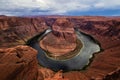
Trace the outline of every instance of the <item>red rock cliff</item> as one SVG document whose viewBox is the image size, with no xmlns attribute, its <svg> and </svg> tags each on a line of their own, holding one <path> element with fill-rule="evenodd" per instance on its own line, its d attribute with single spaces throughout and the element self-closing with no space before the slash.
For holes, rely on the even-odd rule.
<svg viewBox="0 0 120 80">
<path fill-rule="evenodd" d="M 44 39 L 40 41 L 40 46 L 45 50 L 53 54 L 50 55 L 57 56 L 58 56 L 66 54 L 72 51 L 76 48 L 76 36 L 74 30 L 74 25 L 65 18 L 59 18 L 59 20 L 58 18 L 52 26 L 52 32 L 48 34 L 48 35 L 43 38 Z"/>
<path fill-rule="evenodd" d="M 48 28 L 45 22 L 45 19 L 43 18 L 38 18 L 22 17 L 14 17 L 0 16 L 0 46 L 1 48 L 5 47 L 9 47 L 21 44 L 25 44 L 26 41 L 32 37 Z"/>
<path fill-rule="evenodd" d="M 36 54 L 37 56 L 37 51 L 31 48 L 32 47 L 22 46 L 17 46 L 17 47 L 5 49 L 0 49 L 0 80 L 36 80 L 37 78 L 38 70 L 37 63 Z"/>
<path fill-rule="evenodd" d="M 98 54 L 95 55 L 95 57 L 93 61 L 87 69 L 83 71 L 76 71 L 63 73 L 63 77 L 64 77 L 70 80 L 119 80 L 120 78 L 120 68 L 119 70 L 120 64 L 120 38 L 120 18 L 108 17 L 93 17 L 87 16 L 89 17 L 67 17 L 70 21 L 74 23 L 74 27 L 78 28 L 79 30 L 88 34 L 92 36 L 97 40 L 98 40 L 103 50 L 103 51 Z M 48 78 L 49 75 L 51 79 L 53 76 L 54 78 L 54 72 L 50 70 L 41 68 L 42 69 L 37 70 L 36 68 L 37 67 L 38 68 L 36 61 L 36 59 L 32 57 L 35 56 L 36 56 L 36 51 L 33 50 L 33 49 L 25 47 L 14 47 L 16 48 L 4 49 L 0 49 L 0 79 L 2 80 L 6 80 L 10 79 L 15 80 L 20 79 L 22 80 L 23 78 L 27 80 L 36 79 L 38 70 L 39 78 L 37 78 L 39 80 L 44 80 L 44 78 Z M 49 26 L 55 25 L 54 22 L 58 17 L 48 17 L 49 19 L 46 18 L 46 19 L 44 22 L 44 19 L 40 18 L 30 18 L 14 17 L 0 16 L 0 48 L 7 47 L 9 47 L 15 45 L 21 44 L 21 40 L 24 41 L 26 41 L 27 37 L 30 37 L 46 29 L 47 27 L 46 28 L 45 21 L 50 25 Z M 57 30 L 56 28 L 54 33 L 56 36 L 57 34 L 56 35 Z M 23 55 L 23 57 L 21 57 L 20 53 L 24 54 Z M 32 53 L 29 55 L 27 54 Z M 31 61 L 32 61 L 34 62 L 30 62 Z M 52 19 L 52 23 L 51 21 Z M 43 24 L 43 28 L 42 26 Z"/>
</svg>

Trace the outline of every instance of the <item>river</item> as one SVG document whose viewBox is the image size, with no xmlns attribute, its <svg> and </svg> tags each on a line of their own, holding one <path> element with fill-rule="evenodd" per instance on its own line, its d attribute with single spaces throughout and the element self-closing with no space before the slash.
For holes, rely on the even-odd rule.
<svg viewBox="0 0 120 80">
<path fill-rule="evenodd" d="M 66 71 L 75 70 L 79 70 L 81 69 L 90 63 L 90 60 L 93 56 L 93 54 L 100 51 L 100 46 L 89 36 L 80 32 L 81 31 L 75 30 L 75 31 L 78 39 L 82 42 L 83 46 L 77 55 L 69 59 L 65 60 L 55 60 L 50 58 L 46 56 L 45 51 L 41 49 L 39 44 L 39 40 L 41 40 L 41 38 L 47 34 L 50 34 L 48 33 L 52 31 L 49 29 L 45 31 L 44 32 L 39 34 L 38 36 L 37 34 L 37 37 L 32 39 L 29 41 L 29 45 L 38 51 L 38 53 L 37 58 L 40 65 L 44 67 L 49 68 L 55 71 L 61 70 Z"/>
</svg>

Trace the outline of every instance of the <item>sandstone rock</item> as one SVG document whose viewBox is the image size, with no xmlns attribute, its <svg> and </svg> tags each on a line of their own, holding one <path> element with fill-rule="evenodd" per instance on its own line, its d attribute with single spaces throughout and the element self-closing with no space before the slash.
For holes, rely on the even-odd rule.
<svg viewBox="0 0 120 80">
<path fill-rule="evenodd" d="M 56 73 L 53 77 L 46 78 L 43 80 L 68 80 L 70 79 L 64 78 L 62 74 L 64 74 L 60 71 Z"/>
<path fill-rule="evenodd" d="M 42 74 L 43 78 L 43 79 L 48 78 L 50 78 L 54 76 L 55 74 L 55 72 L 49 69 L 45 68 L 40 68 L 38 71 Z M 41 76 L 40 74 L 39 76 Z"/>
<path fill-rule="evenodd" d="M 70 71 L 72 72 L 67 72 L 63 74 L 64 78 L 66 78 L 70 80 L 90 80 L 87 78 L 88 77 L 83 74 L 77 71 Z"/>
<path fill-rule="evenodd" d="M 44 30 L 48 28 L 46 24 L 44 19 L 42 18 L 38 18 L 22 17 L 11 17 L 3 16 L 1 17 L 0 18 L 0 48 L 6 47 L 10 47 L 15 46 L 21 44 L 25 44 L 27 40 L 39 33 L 44 31 Z"/>
<path fill-rule="evenodd" d="M 68 53 L 72 51 L 76 48 L 76 36 L 74 31 L 73 24 L 66 19 L 64 18 L 60 18 L 59 20 L 58 18 L 52 26 L 52 32 L 48 34 L 40 41 L 40 44 L 41 48 L 42 48 L 47 51 L 51 53 L 50 55 L 53 56 L 60 56 Z"/>
<path fill-rule="evenodd" d="M 101 48 L 102 46 L 102 51 L 98 54 L 96 54 L 94 59 L 93 60 L 93 61 L 87 69 L 83 74 L 85 74 L 89 79 L 96 80 L 103 80 L 103 78 L 107 75 L 112 72 L 116 72 L 116 70 L 119 66 L 120 68 L 119 62 L 120 64 L 120 57 L 119 59 L 120 55 L 119 53 L 120 45 L 120 30 L 119 32 L 120 28 L 120 19 L 118 18 L 119 19 L 113 18 L 115 19 L 111 18 L 106 18 L 98 17 L 100 18 L 94 17 L 89 17 L 89 19 L 87 19 L 83 17 L 82 19 L 84 20 L 81 20 L 81 18 L 74 19 L 74 22 L 79 30 L 94 37 L 94 39 L 98 40 L 98 43 L 99 41 Z M 111 74 L 109 77 L 110 80 L 110 78 L 117 80 L 117 79 L 119 80 L 119 76 L 116 76 L 116 78 L 113 78 Z M 107 78 L 105 79 L 104 80 L 108 80 Z"/>
<path fill-rule="evenodd" d="M 17 46 L 17 47 L 5 49 L 0 49 L 0 80 L 36 80 L 37 78 L 38 71 L 37 64 L 37 58 L 36 60 L 37 51 L 31 48 L 32 47 L 22 46 Z"/>
<path fill-rule="evenodd" d="M 117 69 L 117 70 L 110 73 L 105 76 L 103 80 L 119 80 L 120 78 L 120 68 Z"/>
<path fill-rule="evenodd" d="M 79 16 L 75 17 L 65 17 L 68 19 L 73 23 L 74 23 L 74 27 L 78 28 L 79 30 L 92 36 L 99 41 L 100 44 L 103 50 L 104 49 L 100 54 L 96 54 L 94 59 L 93 60 L 93 61 L 88 68 L 80 73 L 80 72 L 72 72 L 63 73 L 63 77 L 67 78 L 71 80 L 85 80 L 88 78 L 88 80 L 93 80 L 97 79 L 102 80 L 104 77 L 104 80 L 111 80 L 109 79 L 115 80 L 119 80 L 119 70 L 116 71 L 117 68 L 120 67 L 119 62 L 120 64 L 120 18 L 114 17 L 115 18 L 107 17 L 95 17 L 86 16 L 77 17 Z M 15 50 L 12 49 L 14 48 L 6 49 L 0 49 L 0 80 L 23 80 L 23 78 L 27 80 L 36 79 L 36 77 L 39 80 L 44 80 L 45 76 L 48 78 L 47 75 L 46 71 L 43 69 L 43 71 L 39 70 L 35 67 L 35 65 L 37 65 L 35 57 L 34 60 L 33 57 L 29 57 L 35 55 L 36 51 L 35 52 L 30 49 L 29 47 L 28 51 L 25 50 L 25 55 L 23 50 L 27 48 L 25 47 L 23 48 L 19 50 L 15 48 L 14 47 Z M 21 41 L 25 41 L 29 38 L 27 37 L 31 37 L 47 29 L 45 22 L 47 19 L 45 20 L 39 17 L 35 18 L 25 17 L 27 18 L 19 17 L 14 17 L 0 16 L 0 48 L 4 48 L 9 47 L 15 45 L 21 44 Z M 58 18 L 60 18 L 59 16 L 55 17 L 51 16 L 53 17 L 49 17 L 49 24 L 47 25 L 51 26 L 54 25 L 53 30 L 54 28 L 54 32 L 51 33 L 47 36 L 54 36 L 52 40 L 51 38 L 51 42 L 52 42 L 54 38 L 59 40 L 60 39 L 64 37 L 63 34 L 66 35 L 65 32 L 61 32 L 64 30 L 62 30 L 63 28 L 56 27 L 57 24 L 53 22 Z M 23 57 L 19 58 L 21 56 L 16 54 L 17 51 L 23 53 Z M 54 74 L 51 70 L 48 76 L 52 75 L 50 78 L 53 78 Z M 65 31 L 67 32 L 69 32 L 73 30 L 74 29 L 65 29 Z M 62 40 L 66 39 L 71 42 L 74 42 L 74 40 L 70 41 L 69 37 L 65 38 Z M 27 55 L 31 53 L 34 52 L 33 55 Z M 37 77 L 37 73 L 39 75 L 38 78 Z M 74 36 L 72 35 L 70 34 L 70 36 Z M 70 30 L 68 31 L 66 31 L 66 30 Z M 10 49 L 11 51 L 11 52 L 9 51 Z M 39 73 L 36 72 L 39 71 Z M 19 40 L 20 42 L 17 41 Z M 32 59 L 32 62 L 29 61 L 31 61 Z M 59 34 L 58 32 L 59 30 Z M 23 58 L 24 56 L 24 60 Z"/>
</svg>

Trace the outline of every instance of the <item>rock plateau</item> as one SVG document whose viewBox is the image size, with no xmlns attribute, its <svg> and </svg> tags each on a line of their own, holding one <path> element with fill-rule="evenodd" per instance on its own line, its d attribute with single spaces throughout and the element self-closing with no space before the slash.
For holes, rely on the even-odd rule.
<svg viewBox="0 0 120 80">
<path fill-rule="evenodd" d="M 51 53 L 50 55 L 53 56 L 59 56 L 64 55 L 74 50 L 75 50 L 76 46 L 76 40 L 77 40 L 73 26 L 74 28 L 74 25 L 69 21 L 65 18 L 60 18 L 56 20 L 52 26 L 52 32 L 48 34 L 40 41 L 40 45 L 42 49 Z"/>
<path fill-rule="evenodd" d="M 66 29 L 65 32 L 61 32 L 63 31 L 61 25 L 64 26 L 59 22 L 61 21 L 56 19 L 60 18 L 59 16 L 55 16 L 37 17 L 16 17 L 0 16 L 0 80 L 34 80 L 55 79 L 57 73 L 49 69 L 47 69 L 41 66 L 38 66 L 36 55 L 37 54 L 36 50 L 32 49 L 31 47 L 23 46 L 18 46 L 16 45 L 21 45 L 25 44 L 27 40 L 45 30 L 49 27 L 53 28 L 53 32 L 49 35 L 53 36 L 55 38 L 59 38 L 61 39 L 57 41 L 59 41 L 63 40 L 63 42 L 68 41 L 72 42 L 75 46 L 74 41 L 75 37 L 72 41 L 68 36 L 70 34 L 63 34 L 68 31 L 68 33 L 73 31 L 73 28 L 71 28 L 69 23 L 69 26 L 66 26 L 66 24 L 64 24 Z M 96 16 L 92 17 L 88 16 L 67 17 L 63 17 L 66 18 L 74 24 L 74 26 L 73 27 L 77 28 L 81 31 L 92 36 L 93 37 L 98 41 L 101 46 L 102 50 L 100 53 L 95 55 L 93 60 L 91 63 L 85 70 L 81 71 L 73 71 L 62 73 L 62 77 L 63 78 L 70 80 L 120 80 L 120 18 L 114 17 L 102 17 Z M 57 75 L 57 79 L 55 80 L 59 80 L 61 77 Z M 72 37 L 74 37 L 74 33 L 71 33 Z M 59 27 L 56 26 L 60 25 L 59 26 Z M 69 27 L 70 30 L 68 30 Z M 54 45 L 59 45 L 57 44 L 56 44 Z M 70 45 L 68 44 L 67 44 L 65 45 Z M 15 46 L 17 47 L 13 47 L 13 46 Z M 72 48 L 69 49 L 72 50 Z M 10 48 L 7 47 L 12 47 Z"/>
</svg>

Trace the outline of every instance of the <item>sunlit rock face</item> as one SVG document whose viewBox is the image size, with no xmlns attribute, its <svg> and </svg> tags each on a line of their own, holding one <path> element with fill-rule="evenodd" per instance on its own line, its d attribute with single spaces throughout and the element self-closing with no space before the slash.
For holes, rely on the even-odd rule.
<svg viewBox="0 0 120 80">
<path fill-rule="evenodd" d="M 46 23 L 44 18 L 38 17 L 18 17 L 8 16 L 10 17 L 6 16 L 0 16 L 0 48 L 5 48 L 16 46 L 20 44 L 25 44 L 27 40 L 28 40 L 39 33 L 40 33 L 47 29 L 48 27 Z"/>
<path fill-rule="evenodd" d="M 40 47 L 46 51 L 50 52 L 50 55 L 53 56 L 59 56 L 67 54 L 72 51 L 76 48 L 76 38 L 77 40 L 74 30 L 73 25 L 70 21 L 65 18 L 58 18 L 52 26 L 52 32 L 46 35 L 40 42 Z"/>
<path fill-rule="evenodd" d="M 4 49 L 0 49 L 0 80 L 36 80 L 37 78 L 38 68 L 37 64 L 38 64 L 36 56 L 37 55 L 37 51 L 33 49 L 32 48 L 27 46 L 21 46 L 23 45 L 19 46 L 18 46 L 10 48 Z"/>
</svg>

